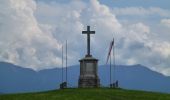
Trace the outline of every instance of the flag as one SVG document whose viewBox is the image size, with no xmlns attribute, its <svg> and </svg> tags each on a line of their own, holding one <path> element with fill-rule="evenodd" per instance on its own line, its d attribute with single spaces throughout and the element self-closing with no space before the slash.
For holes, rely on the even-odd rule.
<svg viewBox="0 0 170 100">
<path fill-rule="evenodd" d="M 106 63 L 107 65 L 111 52 L 112 48 L 114 45 L 114 37 L 112 42 L 111 40 L 109 51 L 107 57 L 107 59 Z"/>
</svg>

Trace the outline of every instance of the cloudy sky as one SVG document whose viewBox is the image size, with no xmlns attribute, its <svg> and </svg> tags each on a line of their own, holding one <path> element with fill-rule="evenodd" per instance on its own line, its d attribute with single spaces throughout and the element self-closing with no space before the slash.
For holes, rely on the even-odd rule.
<svg viewBox="0 0 170 100">
<path fill-rule="evenodd" d="M 95 30 L 96 34 L 91 36 L 91 51 L 94 57 L 99 58 L 99 65 L 105 64 L 110 41 L 115 37 L 115 42 L 116 64 L 126 65 L 141 64 L 146 66 L 151 69 L 170 76 L 170 1 L 168 0 L 95 0 L 0 0 L 0 61 L 4 61 L 25 67 L 37 70 L 46 68 L 61 67 L 61 50 L 62 44 L 65 44 L 66 39 L 68 42 L 68 64 L 71 65 L 79 64 L 78 60 L 86 55 L 86 35 L 82 35 L 81 31 L 86 29 L 87 25 L 91 25 L 91 30 Z"/>
</svg>

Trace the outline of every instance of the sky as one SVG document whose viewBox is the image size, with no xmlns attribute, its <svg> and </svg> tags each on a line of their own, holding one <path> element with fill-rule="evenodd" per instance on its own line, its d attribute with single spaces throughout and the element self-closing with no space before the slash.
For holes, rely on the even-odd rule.
<svg viewBox="0 0 170 100">
<path fill-rule="evenodd" d="M 96 30 L 95 34 L 91 35 L 91 52 L 93 56 L 99 60 L 99 65 L 105 64 L 110 42 L 114 36 L 115 42 L 115 56 L 116 64 L 121 65 L 126 65 L 141 64 L 153 70 L 161 73 L 170 77 L 170 6 L 170 0 L 1 0 L 0 3 L 0 61 L 10 62 L 11 63 L 36 70 L 46 69 L 50 68 L 61 67 L 61 49 L 63 45 L 65 49 L 66 39 L 68 42 L 68 66 L 79 64 L 78 60 L 82 58 L 86 55 L 86 37 L 88 36 L 82 34 L 82 30 L 86 30 L 87 25 L 91 25 L 91 30 Z"/>
</svg>

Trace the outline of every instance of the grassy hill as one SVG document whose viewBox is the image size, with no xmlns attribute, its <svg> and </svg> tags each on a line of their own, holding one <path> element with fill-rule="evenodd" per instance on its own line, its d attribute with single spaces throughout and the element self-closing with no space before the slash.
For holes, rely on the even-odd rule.
<svg viewBox="0 0 170 100">
<path fill-rule="evenodd" d="M 170 100 L 170 94 L 156 93 L 152 92 L 136 91 L 132 90 L 116 89 L 98 88 L 94 89 L 69 89 L 57 90 L 45 92 L 33 93 L 15 94 L 10 94 L 0 95 L 0 100 Z"/>
</svg>

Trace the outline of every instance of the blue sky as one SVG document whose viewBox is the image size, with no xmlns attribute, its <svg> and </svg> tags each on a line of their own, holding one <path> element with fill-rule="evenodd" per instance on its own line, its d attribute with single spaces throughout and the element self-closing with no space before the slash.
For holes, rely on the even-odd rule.
<svg viewBox="0 0 170 100">
<path fill-rule="evenodd" d="M 170 5 L 169 7 L 170 1 L 168 0 L 127 0 L 129 1 L 125 0 L 101 0 L 101 3 L 105 4 L 111 7 L 131 7 L 129 6 L 138 7 L 147 7 L 145 8 L 153 6 L 154 7 L 160 7 L 166 9 L 170 9 Z"/>
<path fill-rule="evenodd" d="M 130 65 L 137 64 L 141 64 L 146 66 L 151 69 L 166 75 L 170 75 L 170 32 L 170 0 L 98 0 L 20 0 L 16 1 L 4 0 L 0 0 L 0 61 L 10 62 L 25 67 L 32 68 L 36 70 L 47 68 L 61 67 L 61 48 L 65 43 L 66 39 L 68 42 L 68 64 L 70 65 L 79 64 L 78 60 L 86 55 L 86 36 L 81 34 L 81 30 L 85 30 L 87 25 L 91 25 L 91 30 L 95 30 L 96 34 L 91 36 L 91 51 L 93 56 L 99 59 L 99 65 L 105 64 L 110 41 L 115 37 L 115 48 L 116 64 Z"/>
<path fill-rule="evenodd" d="M 169 7 L 170 1 L 168 0 L 127 0 L 129 1 L 125 0 L 100 0 L 98 1 L 102 4 L 104 4 L 110 7 L 147 7 L 145 8 L 153 6 L 154 7 L 160 7 L 166 9 L 170 9 L 170 5 Z M 42 1 L 47 3 L 52 2 L 63 3 L 67 3 L 72 1 L 74 0 L 35 0 L 38 2 L 42 2 Z M 88 0 L 85 0 L 85 2 L 88 2 Z"/>
</svg>

